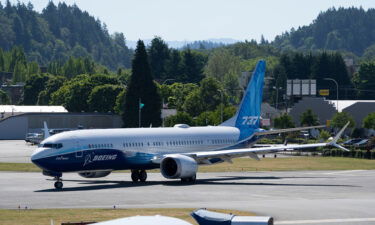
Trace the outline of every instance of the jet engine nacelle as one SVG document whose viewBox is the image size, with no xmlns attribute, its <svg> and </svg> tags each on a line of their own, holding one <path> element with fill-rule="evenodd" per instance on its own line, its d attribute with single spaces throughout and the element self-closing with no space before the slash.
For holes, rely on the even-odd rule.
<svg viewBox="0 0 375 225">
<path fill-rule="evenodd" d="M 107 176 L 112 172 L 110 171 L 96 171 L 94 172 L 87 172 L 77 173 L 81 176 L 85 178 L 98 178 Z"/>
<path fill-rule="evenodd" d="M 161 161 L 160 168 L 161 172 L 164 177 L 169 179 L 184 178 L 190 178 L 195 176 L 198 168 L 198 164 L 197 163 L 193 158 L 183 155 L 179 155 L 175 154 L 177 155 L 171 155 L 165 158 Z"/>
</svg>

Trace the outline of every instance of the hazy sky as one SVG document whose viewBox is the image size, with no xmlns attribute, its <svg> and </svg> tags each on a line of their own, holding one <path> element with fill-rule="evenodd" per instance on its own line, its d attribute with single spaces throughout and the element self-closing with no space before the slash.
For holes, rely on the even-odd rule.
<svg viewBox="0 0 375 225">
<path fill-rule="evenodd" d="M 122 31 L 128 40 L 149 39 L 157 35 L 168 41 L 179 40 L 200 40 L 214 38 L 231 38 L 241 40 L 259 39 L 262 33 L 266 39 L 272 40 L 277 35 L 292 28 L 310 24 L 317 16 L 319 12 L 324 11 L 331 7 L 338 7 L 361 6 L 365 9 L 375 8 L 375 0 L 369 0 L 257 0 L 64 0 L 68 4 L 77 4 L 82 9 L 106 23 L 110 33 Z M 31 1 L 37 11 L 41 11 L 50 0 L 37 0 Z M 52 0 L 57 4 L 59 0 Z M 19 0 L 24 3 L 28 0 Z M 5 0 L 1 0 L 4 6 Z M 16 0 L 10 1 L 16 4 Z"/>
</svg>

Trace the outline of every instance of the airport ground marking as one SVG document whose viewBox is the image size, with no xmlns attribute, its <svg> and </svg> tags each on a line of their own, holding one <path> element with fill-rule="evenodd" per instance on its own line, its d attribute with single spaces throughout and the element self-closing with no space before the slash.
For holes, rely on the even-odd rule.
<svg viewBox="0 0 375 225">
<path fill-rule="evenodd" d="M 375 218 L 348 218 L 346 219 L 325 219 L 307 220 L 303 220 L 285 221 L 275 221 L 274 225 L 284 225 L 303 224 L 313 224 L 332 223 L 341 223 L 360 222 L 375 222 Z"/>
</svg>

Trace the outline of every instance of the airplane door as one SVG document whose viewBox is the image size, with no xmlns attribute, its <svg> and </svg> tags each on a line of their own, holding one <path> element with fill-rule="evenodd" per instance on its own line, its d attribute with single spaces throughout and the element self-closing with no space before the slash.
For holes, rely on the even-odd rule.
<svg viewBox="0 0 375 225">
<path fill-rule="evenodd" d="M 77 150 L 75 154 L 76 158 L 82 158 L 83 156 L 83 149 L 82 151 L 80 143 L 78 139 L 76 139 L 76 146 Z"/>
</svg>

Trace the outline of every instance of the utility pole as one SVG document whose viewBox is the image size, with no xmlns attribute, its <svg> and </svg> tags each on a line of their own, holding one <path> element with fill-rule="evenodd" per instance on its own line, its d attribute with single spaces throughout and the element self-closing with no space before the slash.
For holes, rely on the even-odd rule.
<svg viewBox="0 0 375 225">
<path fill-rule="evenodd" d="M 339 95 L 338 88 L 338 84 L 336 80 L 331 78 L 324 78 L 324 80 L 328 80 L 333 81 L 336 85 L 336 93 L 337 101 L 336 99 L 337 103 L 336 101 L 337 112 L 339 112 L 339 104 L 338 106 L 339 102 Z"/>
</svg>

